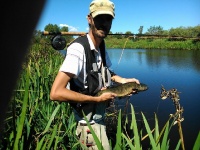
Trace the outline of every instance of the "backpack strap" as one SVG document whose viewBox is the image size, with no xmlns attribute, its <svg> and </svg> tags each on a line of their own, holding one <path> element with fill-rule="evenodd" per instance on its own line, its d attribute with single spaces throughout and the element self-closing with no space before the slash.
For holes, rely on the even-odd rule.
<svg viewBox="0 0 200 150">
<path fill-rule="evenodd" d="M 105 56 L 106 58 L 105 53 L 105 41 L 103 40 L 100 44 L 99 49 L 100 47 L 101 54 L 103 65 L 104 66 L 106 66 L 106 60 Z"/>
<path fill-rule="evenodd" d="M 90 47 L 89 42 L 86 35 L 85 36 L 79 37 L 76 42 L 81 43 L 83 46 L 85 51 L 86 61 L 86 71 L 87 73 L 91 70 L 93 69 L 92 64 L 96 62 L 94 54 L 94 52 L 92 52 Z"/>
</svg>

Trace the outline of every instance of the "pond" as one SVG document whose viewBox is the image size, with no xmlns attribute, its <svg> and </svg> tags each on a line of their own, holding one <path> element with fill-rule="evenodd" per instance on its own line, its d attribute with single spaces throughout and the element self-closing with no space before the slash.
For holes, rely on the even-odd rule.
<svg viewBox="0 0 200 150">
<path fill-rule="evenodd" d="M 156 113 L 158 117 L 159 124 L 160 130 L 169 118 L 169 114 L 173 114 L 176 112 L 173 101 L 171 99 L 161 100 L 160 95 L 162 85 L 167 90 L 174 88 L 178 90 L 180 98 L 179 103 L 184 108 L 183 115 L 184 120 L 185 121 L 181 122 L 182 127 L 185 146 L 186 149 L 192 149 L 199 131 L 200 131 L 200 109 L 199 111 L 200 103 L 200 51 L 176 50 L 157 50 L 135 49 L 107 49 L 108 52 L 113 65 L 112 66 L 112 70 L 119 75 L 124 77 L 129 78 L 133 77 L 139 79 L 141 83 L 144 83 L 148 85 L 149 89 L 146 91 L 135 94 L 130 97 L 130 103 L 132 103 L 134 107 L 136 112 L 143 112 L 150 124 L 154 124 L 154 113 Z M 170 134 L 170 145 L 175 146 L 178 142 L 179 136 L 177 124 L 172 127 Z"/>
</svg>

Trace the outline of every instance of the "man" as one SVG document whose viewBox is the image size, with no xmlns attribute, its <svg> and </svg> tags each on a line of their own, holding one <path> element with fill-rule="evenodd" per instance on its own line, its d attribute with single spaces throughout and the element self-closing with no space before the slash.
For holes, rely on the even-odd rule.
<svg viewBox="0 0 200 150">
<path fill-rule="evenodd" d="M 115 16 L 114 10 L 116 9 L 112 1 L 106 0 L 93 0 L 90 5 L 90 12 L 87 17 L 88 23 L 90 28 L 88 33 L 83 38 L 87 41 L 79 40 L 78 39 L 84 39 L 79 37 L 79 38 L 72 43 L 70 45 L 67 49 L 66 57 L 56 77 L 51 90 L 50 96 L 51 100 L 55 100 L 69 102 L 73 106 L 75 115 L 77 122 L 77 135 L 79 138 L 81 143 L 85 144 L 89 149 L 97 149 L 95 142 L 84 118 L 86 117 L 101 142 L 104 149 L 109 150 L 111 149 L 109 145 L 108 139 L 106 135 L 106 131 L 104 121 L 105 108 L 107 107 L 109 101 L 114 99 L 117 95 L 114 93 L 105 93 L 97 97 L 95 94 L 98 90 L 102 90 L 106 88 L 105 87 L 110 85 L 111 80 L 117 82 L 121 83 L 132 82 L 136 82 L 139 84 L 138 80 L 134 78 L 123 78 L 110 71 L 109 68 L 111 64 L 109 57 L 104 48 L 99 49 L 104 45 L 104 39 L 107 35 L 111 29 L 112 21 Z M 92 73 L 97 72 L 97 81 L 95 78 L 90 81 L 93 76 Z M 90 65 L 93 66 L 91 73 L 87 69 Z M 88 63 L 93 57 L 93 53 L 94 55 L 95 62 Z M 87 48 L 86 44 L 89 44 L 89 48 Z M 89 89 L 92 85 L 92 90 Z M 85 53 L 88 51 L 89 55 Z M 98 83 L 96 87 L 95 83 Z M 67 89 L 67 85 L 70 85 Z M 105 58 L 105 62 L 103 62 Z"/>
</svg>

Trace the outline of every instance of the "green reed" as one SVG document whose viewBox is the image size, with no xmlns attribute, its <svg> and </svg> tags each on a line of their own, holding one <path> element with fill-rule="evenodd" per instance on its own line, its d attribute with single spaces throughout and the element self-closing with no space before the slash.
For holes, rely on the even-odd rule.
<svg viewBox="0 0 200 150">
<path fill-rule="evenodd" d="M 5 131 L 2 136 L 3 138 L 0 143 L 0 149 L 15 149 L 13 150 L 21 149 L 55 149 L 59 148 L 64 149 L 70 148 L 78 142 L 75 136 L 75 127 L 76 123 L 73 115 L 71 109 L 67 103 L 52 102 L 49 97 L 50 89 L 56 74 L 63 60 L 63 56 L 60 55 L 59 52 L 43 49 L 39 49 L 42 47 L 35 47 L 36 50 L 31 49 L 29 55 L 27 55 L 26 61 L 23 65 L 23 69 L 18 80 L 16 88 L 13 92 L 13 96 L 10 103 L 10 106 L 7 112 L 7 118 L 5 121 Z"/>
<path fill-rule="evenodd" d="M 137 123 L 134 108 L 132 104 L 130 104 L 131 108 L 131 119 L 129 120 L 127 115 L 124 125 L 123 123 L 122 125 L 122 113 L 120 109 L 115 115 L 119 114 L 118 115 L 118 119 L 116 138 L 116 143 L 114 149 L 118 150 L 125 150 L 129 149 L 134 150 L 142 150 L 142 141 L 147 139 L 145 138 L 149 138 L 150 143 L 150 147 L 147 149 L 160 150 L 166 150 L 171 149 L 170 146 L 170 141 L 169 134 L 171 130 L 176 119 L 171 116 L 169 118 L 161 129 L 159 129 L 158 119 L 156 113 L 155 116 L 155 127 L 151 128 L 145 116 L 142 111 L 141 113 L 145 127 L 145 132 L 142 132 L 142 130 L 139 130 Z M 200 131 L 199 133 L 193 147 L 193 150 L 197 150 L 200 149 Z M 179 139 L 177 144 L 175 148 L 175 150 L 179 150 L 181 145 L 181 139 Z M 126 131 L 127 130 L 132 131 L 132 133 L 133 137 L 129 136 L 130 132 L 128 135 Z M 130 126 L 126 126 L 125 124 L 129 123 L 127 122 L 130 121 Z M 148 133 L 145 136 L 144 133 Z"/>
</svg>

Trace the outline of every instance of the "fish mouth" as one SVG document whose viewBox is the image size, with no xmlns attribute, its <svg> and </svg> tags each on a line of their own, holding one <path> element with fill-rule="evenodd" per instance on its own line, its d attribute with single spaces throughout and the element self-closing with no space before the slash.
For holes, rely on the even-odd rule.
<svg viewBox="0 0 200 150">
<path fill-rule="evenodd" d="M 140 88 L 143 92 L 144 91 L 148 90 L 148 86 L 146 84 L 142 84 L 141 82 L 140 86 L 141 84 Z"/>
</svg>

